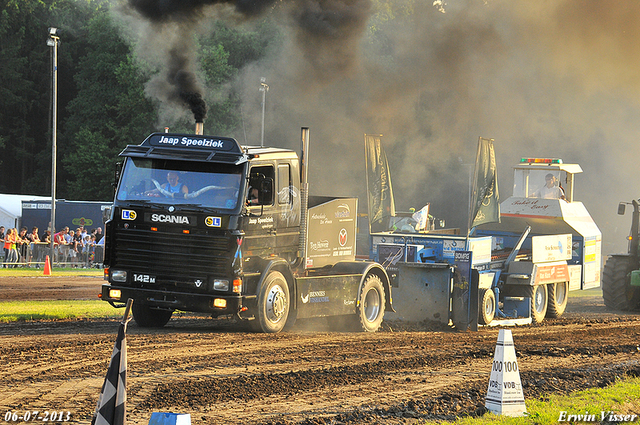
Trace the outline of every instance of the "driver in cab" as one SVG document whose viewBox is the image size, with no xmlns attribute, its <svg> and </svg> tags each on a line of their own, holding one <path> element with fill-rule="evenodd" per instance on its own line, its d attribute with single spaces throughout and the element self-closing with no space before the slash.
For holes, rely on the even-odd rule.
<svg viewBox="0 0 640 425">
<path fill-rule="evenodd" d="M 545 185 L 538 189 L 533 193 L 532 197 L 536 198 L 553 199 L 565 199 L 564 189 L 559 185 L 557 178 L 551 173 L 548 173 L 545 177 Z"/>
<path fill-rule="evenodd" d="M 169 171 L 167 174 L 167 182 L 161 186 L 163 190 L 169 193 L 171 197 L 183 197 L 189 193 L 188 187 L 184 184 L 180 182 L 179 175 L 176 171 Z M 159 189 L 155 189 L 150 191 L 145 192 L 145 196 L 150 196 L 159 197 L 162 193 Z M 180 194 L 182 196 L 175 196 Z"/>
</svg>

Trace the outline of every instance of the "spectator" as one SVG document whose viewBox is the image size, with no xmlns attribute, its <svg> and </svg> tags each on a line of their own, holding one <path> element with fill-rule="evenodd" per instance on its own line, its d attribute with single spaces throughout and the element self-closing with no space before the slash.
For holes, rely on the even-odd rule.
<svg viewBox="0 0 640 425">
<path fill-rule="evenodd" d="M 83 250 L 83 258 L 85 262 L 86 267 L 90 267 L 94 259 L 95 236 L 91 235 L 91 236 L 87 235 L 84 239 Z"/>
<path fill-rule="evenodd" d="M 41 242 L 38 233 L 38 227 L 33 226 L 31 231 L 32 232 L 27 235 L 27 239 L 32 243 L 37 243 Z"/>
<path fill-rule="evenodd" d="M 82 236 L 82 228 L 77 228 L 73 236 L 71 256 L 73 261 L 80 261 L 80 258 L 83 251 L 83 247 L 84 243 Z"/>
<path fill-rule="evenodd" d="M 7 253 L 5 249 L 4 250 L 5 228 L 4 226 L 0 226 L 0 244 L 2 244 L 3 248 L 2 247 L 3 259 L 7 260 L 6 259 L 7 257 Z"/>
<path fill-rule="evenodd" d="M 34 226 L 31 231 L 26 237 L 29 241 L 30 245 L 30 254 L 29 263 L 34 260 L 34 255 L 36 256 L 35 261 L 40 263 L 41 259 L 41 247 L 39 246 L 41 243 L 38 233 L 38 227 Z"/>
<path fill-rule="evenodd" d="M 6 263 L 8 263 L 10 268 L 12 267 L 11 263 L 16 263 L 17 261 L 17 256 L 16 243 L 18 236 L 17 229 L 13 228 L 8 230 L 5 236 L 5 242 L 4 247 L 7 252 Z M 17 265 L 13 264 L 14 269 Z"/>
<path fill-rule="evenodd" d="M 59 256 L 58 262 L 62 259 L 66 261 L 67 253 L 68 253 L 69 245 L 66 239 L 66 235 L 68 231 L 68 227 L 64 227 L 59 233 L 54 234 L 54 246 L 58 247 L 57 251 L 56 251 Z"/>
<path fill-rule="evenodd" d="M 66 245 L 67 243 L 66 242 L 65 235 L 68 228 L 64 228 L 54 235 L 54 245 L 60 246 L 61 245 Z M 46 231 L 49 232 L 50 234 L 50 231 Z"/>
<path fill-rule="evenodd" d="M 49 244 L 51 243 L 51 230 L 49 229 L 47 229 L 43 235 L 43 237 L 41 240 L 46 243 Z"/>
<path fill-rule="evenodd" d="M 96 266 L 97 267 L 101 266 L 103 262 L 104 258 L 104 245 L 106 241 L 106 233 L 96 244 L 94 248 L 94 262 Z"/>
<path fill-rule="evenodd" d="M 64 237 L 66 242 L 70 245 L 73 244 L 73 239 L 74 233 L 70 231 L 69 227 L 65 226 L 65 233 Z"/>
<path fill-rule="evenodd" d="M 96 239 L 96 243 L 100 242 L 100 241 L 103 237 L 103 235 L 101 227 L 98 227 L 94 230 L 96 230 L 96 235 L 95 233 Z"/>
<path fill-rule="evenodd" d="M 27 263 L 29 258 L 29 251 L 30 245 L 29 241 L 27 237 L 27 227 L 23 226 L 21 228 L 17 238 L 16 239 L 16 243 L 18 255 L 18 259 L 22 264 L 22 262 Z"/>
</svg>

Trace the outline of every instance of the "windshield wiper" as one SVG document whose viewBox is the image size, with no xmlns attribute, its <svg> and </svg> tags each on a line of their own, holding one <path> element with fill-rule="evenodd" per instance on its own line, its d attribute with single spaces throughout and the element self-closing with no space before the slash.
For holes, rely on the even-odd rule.
<svg viewBox="0 0 640 425">
<path fill-rule="evenodd" d="M 220 214 L 220 209 L 215 207 L 210 207 L 202 205 L 175 205 L 176 211 L 185 212 L 195 213 L 204 212 L 215 213 Z"/>
<path fill-rule="evenodd" d="M 137 206 L 142 206 L 156 208 L 166 208 L 169 206 L 166 204 L 154 202 L 151 202 L 151 200 L 145 199 L 136 199 L 134 200 L 130 200 L 126 201 L 129 202 L 131 206 L 136 206 L 136 204 L 141 204 Z"/>
</svg>

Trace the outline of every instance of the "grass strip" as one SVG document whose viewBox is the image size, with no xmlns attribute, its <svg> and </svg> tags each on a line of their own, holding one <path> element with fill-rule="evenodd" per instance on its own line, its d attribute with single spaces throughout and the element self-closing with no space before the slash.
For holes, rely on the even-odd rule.
<svg viewBox="0 0 640 425">
<path fill-rule="evenodd" d="M 640 423 L 640 377 L 620 380 L 614 384 L 604 388 L 595 388 L 564 395 L 551 394 L 541 399 L 525 400 L 528 412 L 525 416 L 512 418 L 489 413 L 479 418 L 462 418 L 454 422 L 438 422 L 439 424 L 462 425 L 483 425 L 487 424 L 510 425 L 529 425 L 566 423 L 571 424 L 630 423 Z M 434 422 L 428 421 L 423 424 L 430 424 Z"/>
<path fill-rule="evenodd" d="M 58 268 L 56 267 L 52 269 L 52 276 L 103 276 L 103 270 L 101 269 L 64 268 Z M 0 277 L 31 277 L 44 276 L 44 272 L 42 268 L 0 268 Z"/>
<path fill-rule="evenodd" d="M 19 321 L 81 319 L 122 317 L 122 310 L 113 308 L 110 304 L 103 301 L 97 300 L 51 300 L 49 301 L 6 301 L 0 302 L 0 322 L 5 323 Z"/>
</svg>

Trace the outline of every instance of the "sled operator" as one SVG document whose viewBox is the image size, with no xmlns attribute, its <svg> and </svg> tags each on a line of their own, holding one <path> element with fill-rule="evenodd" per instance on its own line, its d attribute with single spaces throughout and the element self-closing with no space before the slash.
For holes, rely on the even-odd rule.
<svg viewBox="0 0 640 425">
<path fill-rule="evenodd" d="M 552 173 L 548 173 L 545 177 L 545 185 L 533 192 L 532 197 L 536 198 L 553 199 L 565 199 L 564 191 L 557 179 Z"/>
</svg>

